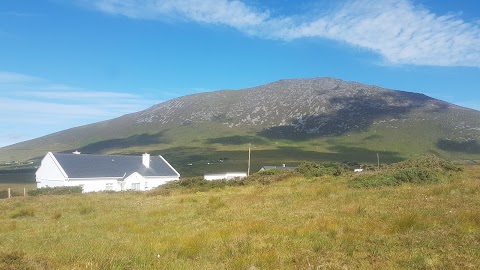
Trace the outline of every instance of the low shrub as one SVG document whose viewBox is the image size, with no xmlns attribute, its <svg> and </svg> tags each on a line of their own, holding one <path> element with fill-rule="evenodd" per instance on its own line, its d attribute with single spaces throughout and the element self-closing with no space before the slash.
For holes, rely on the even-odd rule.
<svg viewBox="0 0 480 270">
<path fill-rule="evenodd" d="M 446 160 L 441 159 L 433 155 L 429 155 L 404 161 L 386 166 L 380 170 L 373 173 L 359 174 L 351 183 L 351 187 L 364 187 L 393 186 L 400 185 L 403 183 L 413 183 L 417 184 L 438 182 L 449 179 L 453 175 L 458 172 L 462 171 L 462 168 L 453 164 Z"/>
<path fill-rule="evenodd" d="M 296 172 L 301 174 L 308 178 L 312 177 L 331 176 L 338 176 L 344 174 L 348 170 L 342 166 L 334 164 L 330 164 L 327 166 L 322 165 L 314 162 L 305 161 L 300 164 L 295 170 Z"/>
<path fill-rule="evenodd" d="M 179 189 L 191 192 L 205 191 L 217 188 L 223 188 L 227 186 L 234 186 L 245 185 L 245 179 L 218 180 L 206 180 L 202 177 L 191 177 L 187 178 L 181 178 L 178 180 L 168 182 L 146 193 L 149 196 L 169 196 L 170 190 L 175 189 Z"/>
<path fill-rule="evenodd" d="M 441 176 L 440 173 L 432 169 L 424 168 L 404 168 L 406 169 L 401 169 L 393 173 L 393 178 L 395 178 L 398 182 L 403 183 L 418 183 L 437 182 L 441 180 Z"/>
<path fill-rule="evenodd" d="M 429 169 L 441 171 L 446 172 L 459 172 L 463 170 L 463 168 L 454 164 L 447 160 L 438 157 L 434 155 L 425 155 L 410 159 L 397 163 L 390 165 L 390 169 L 401 169 L 416 168 Z"/>
<path fill-rule="evenodd" d="M 40 188 L 33 190 L 28 191 L 27 194 L 31 196 L 50 195 L 60 195 L 75 194 L 82 193 L 83 189 L 79 186 L 73 186 L 69 187 L 65 186 L 66 187 L 50 187 Z"/>
</svg>

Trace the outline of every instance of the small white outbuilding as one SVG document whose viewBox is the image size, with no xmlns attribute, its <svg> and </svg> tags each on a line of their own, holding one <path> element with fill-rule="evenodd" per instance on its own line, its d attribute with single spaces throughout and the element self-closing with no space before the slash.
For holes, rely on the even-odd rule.
<svg viewBox="0 0 480 270">
<path fill-rule="evenodd" d="M 151 156 L 146 153 L 141 156 L 103 155 L 99 155 L 81 154 L 77 152 L 70 154 L 48 152 L 41 162 L 41 165 L 36 172 L 36 182 L 38 188 L 49 187 L 72 186 L 81 186 L 84 192 L 138 190 L 142 191 L 151 189 L 172 180 L 179 180 L 180 174 L 161 156 Z"/>
<path fill-rule="evenodd" d="M 239 178 L 243 178 L 247 177 L 247 173 L 241 172 L 226 172 L 228 173 L 214 174 L 205 174 L 204 177 L 205 180 L 229 180 Z"/>
</svg>

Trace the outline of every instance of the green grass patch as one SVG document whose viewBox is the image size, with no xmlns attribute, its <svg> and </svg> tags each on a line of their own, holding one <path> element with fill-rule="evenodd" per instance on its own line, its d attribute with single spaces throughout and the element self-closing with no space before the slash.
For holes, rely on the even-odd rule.
<svg viewBox="0 0 480 270">
<path fill-rule="evenodd" d="M 203 189 L 200 179 L 190 179 L 169 189 L 168 195 L 143 192 L 93 193 L 57 196 L 33 196 L 0 201 L 0 218 L 0 269 L 406 269 L 478 269 L 480 262 L 478 247 L 480 243 L 480 182 L 478 178 L 480 167 L 474 168 L 466 167 L 465 172 L 454 179 L 426 185 L 411 184 L 367 189 L 350 188 L 351 175 L 313 177 L 307 178 L 299 174 L 292 174 L 279 181 L 256 182 Z M 264 177 L 276 177 L 282 174 L 268 172 Z M 11 214 L 24 212 L 14 218 Z M 27 214 L 29 209 L 33 210 L 33 215 Z"/>
<path fill-rule="evenodd" d="M 35 210 L 32 208 L 21 208 L 16 210 L 10 214 L 10 218 L 14 219 L 16 218 L 29 217 L 33 217 L 35 214 Z"/>
</svg>

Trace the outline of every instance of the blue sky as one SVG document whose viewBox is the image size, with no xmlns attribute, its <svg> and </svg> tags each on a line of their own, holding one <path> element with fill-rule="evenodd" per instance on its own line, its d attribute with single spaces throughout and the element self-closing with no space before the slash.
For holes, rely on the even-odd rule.
<svg viewBox="0 0 480 270">
<path fill-rule="evenodd" d="M 138 111 L 160 102 L 188 94 L 225 89 L 240 89 L 288 78 L 332 77 L 390 88 L 421 93 L 467 107 L 480 109 L 480 1 L 392 0 L 243 0 L 239 1 L 219 0 L 4 0 L 0 2 L 0 147 L 69 128 L 112 118 L 128 113 Z"/>
</svg>

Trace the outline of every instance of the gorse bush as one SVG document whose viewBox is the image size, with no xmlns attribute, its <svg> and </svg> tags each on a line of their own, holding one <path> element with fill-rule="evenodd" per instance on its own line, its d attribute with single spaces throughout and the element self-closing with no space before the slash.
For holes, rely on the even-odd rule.
<svg viewBox="0 0 480 270">
<path fill-rule="evenodd" d="M 444 159 L 442 159 L 434 155 L 424 155 L 426 156 L 421 156 L 397 163 L 390 165 L 390 169 L 400 169 L 415 168 L 419 168 L 435 170 L 446 172 L 458 172 L 463 170 L 462 167 L 456 165 Z"/>
<path fill-rule="evenodd" d="M 437 182 L 442 179 L 440 173 L 432 169 L 424 168 L 404 168 L 406 169 L 401 169 L 393 173 L 393 178 L 395 178 L 398 182 L 403 183 L 420 183 L 433 182 Z"/>
<path fill-rule="evenodd" d="M 58 195 L 75 194 L 82 193 L 83 189 L 79 186 L 72 186 L 70 187 L 50 187 L 40 188 L 33 190 L 28 191 L 27 194 L 31 196 L 48 195 Z"/>
<path fill-rule="evenodd" d="M 305 161 L 300 164 L 295 170 L 296 172 L 301 174 L 308 178 L 310 177 L 333 176 L 338 176 L 343 174 L 348 171 L 347 170 L 347 169 L 339 165 L 332 164 L 329 166 L 320 165 L 320 164 L 313 162 Z"/>
<path fill-rule="evenodd" d="M 461 167 L 457 166 L 446 160 L 441 159 L 433 155 L 428 155 L 393 164 L 385 167 L 380 170 L 373 173 L 369 173 L 358 175 L 351 183 L 351 187 L 364 187 L 387 186 L 395 186 L 404 183 L 415 183 L 415 184 L 439 182 L 451 178 L 456 173 L 462 171 Z"/>
<path fill-rule="evenodd" d="M 178 180 L 171 181 L 164 184 L 152 190 L 147 192 L 147 196 L 170 196 L 171 192 L 169 191 L 175 189 L 192 192 L 205 191 L 217 188 L 223 188 L 227 186 L 234 186 L 245 185 L 245 179 L 218 180 L 210 181 L 211 180 L 206 180 L 202 177 L 190 177 L 188 178 L 181 178 Z"/>
</svg>

